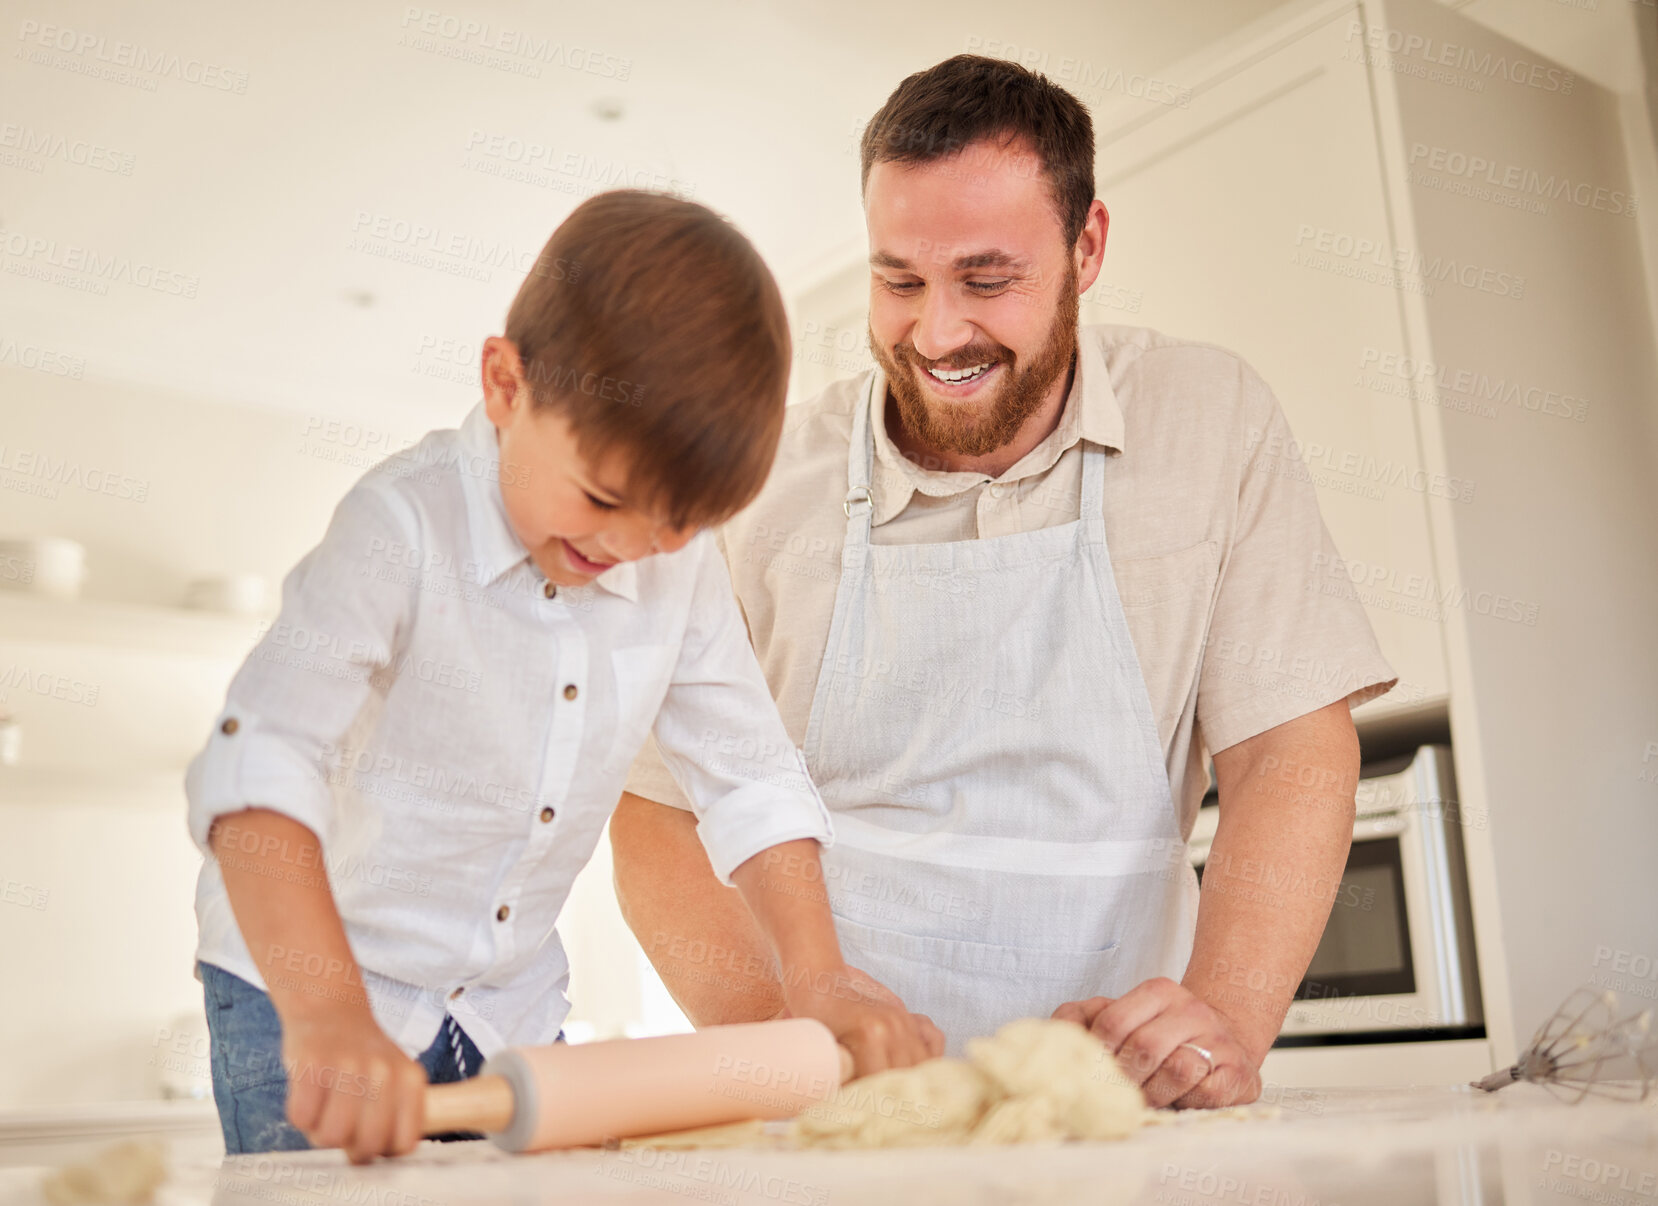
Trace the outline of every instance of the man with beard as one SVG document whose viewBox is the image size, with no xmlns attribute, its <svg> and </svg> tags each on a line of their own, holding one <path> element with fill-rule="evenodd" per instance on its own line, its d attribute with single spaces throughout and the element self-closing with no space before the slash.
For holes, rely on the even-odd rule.
<svg viewBox="0 0 1658 1206">
<path fill-rule="evenodd" d="M 1021 1015 L 1068 1017 L 1100 1034 L 1154 1105 L 1213 1106 L 1255 1099 L 1263 1060 L 1326 924 L 1351 839 L 1359 751 L 1349 709 L 1394 685 L 1359 602 L 1319 580 L 1318 568 L 1340 564 L 1307 479 L 1283 463 L 1289 430 L 1270 389 L 1229 351 L 1132 327 L 1078 327 L 1078 298 L 1100 275 L 1109 215 L 1094 195 L 1092 127 L 1086 110 L 1066 91 L 1010 62 L 960 55 L 903 81 L 862 136 L 863 188 L 871 264 L 870 345 L 879 369 L 833 386 L 791 412 L 774 470 L 759 499 L 724 528 L 721 540 L 756 650 L 788 727 L 833 814 L 836 843 L 824 852 L 824 884 L 846 957 L 941 1026 L 951 1050 Z M 673 775 L 647 749 L 611 826 L 623 912 L 675 997 L 697 1025 L 776 1016 L 782 976 L 740 899 L 713 878 Z M 1204 751 L 1212 755 L 1221 813 L 1200 895 L 1184 846 L 1207 783 Z M 796 749 L 754 750 L 747 734 L 708 731 L 707 745 L 798 766 Z"/>
</svg>

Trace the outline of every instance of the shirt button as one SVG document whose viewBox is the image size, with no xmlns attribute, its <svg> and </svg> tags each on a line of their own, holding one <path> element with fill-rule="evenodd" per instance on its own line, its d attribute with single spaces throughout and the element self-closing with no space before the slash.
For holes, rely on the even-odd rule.
<svg viewBox="0 0 1658 1206">
<path fill-rule="evenodd" d="M 542 592 L 545 599 L 553 599 L 556 595 L 557 588 L 555 584 L 549 581 L 545 581 L 543 585 Z"/>
<path fill-rule="evenodd" d="M 222 733 L 227 736 L 235 734 L 239 728 L 239 723 L 237 719 L 233 717 L 229 717 L 224 720 L 220 727 Z"/>
<path fill-rule="evenodd" d="M 506 921 L 510 915 L 510 906 L 502 905 L 496 910 L 496 917 L 498 921 Z"/>
<path fill-rule="evenodd" d="M 554 817 L 554 809 L 550 807 L 543 807 L 539 814 L 539 819 L 544 823 L 548 823 L 552 821 Z"/>
<path fill-rule="evenodd" d="M 579 694 L 577 686 L 573 684 L 564 686 L 563 695 L 566 700 L 575 700 Z"/>
</svg>

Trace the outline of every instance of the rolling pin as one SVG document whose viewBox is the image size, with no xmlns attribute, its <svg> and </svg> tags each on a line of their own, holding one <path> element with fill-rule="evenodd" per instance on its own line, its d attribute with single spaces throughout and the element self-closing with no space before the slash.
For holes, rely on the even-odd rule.
<svg viewBox="0 0 1658 1206">
<path fill-rule="evenodd" d="M 466 1081 L 428 1087 L 425 1099 L 425 1135 L 467 1130 L 481 1132 L 506 1151 L 523 1152 L 600 1144 L 609 1139 L 661 1133 L 746 1120 L 787 1118 L 832 1095 L 851 1074 L 851 1058 L 824 1024 L 810 1017 L 710 1027 L 689 1034 L 507 1049 L 486 1061 L 478 1076 Z"/>
</svg>

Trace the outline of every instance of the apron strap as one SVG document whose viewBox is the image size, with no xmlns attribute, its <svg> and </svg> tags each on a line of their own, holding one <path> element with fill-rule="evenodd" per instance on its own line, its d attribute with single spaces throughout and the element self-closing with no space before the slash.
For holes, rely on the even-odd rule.
<svg viewBox="0 0 1658 1206">
<path fill-rule="evenodd" d="M 1087 543 L 1103 547 L 1106 542 L 1104 515 L 1104 485 L 1106 453 L 1103 447 L 1080 440 L 1082 455 L 1082 479 L 1080 510 L 1083 538 Z"/>
<path fill-rule="evenodd" d="M 845 551 L 860 550 L 869 546 L 873 511 L 871 480 L 874 445 L 871 435 L 872 410 L 877 398 L 885 398 L 885 376 L 878 368 L 872 371 L 870 383 L 861 402 L 854 407 L 852 428 L 848 451 L 847 474 L 848 490 L 842 505 L 847 517 Z"/>
</svg>

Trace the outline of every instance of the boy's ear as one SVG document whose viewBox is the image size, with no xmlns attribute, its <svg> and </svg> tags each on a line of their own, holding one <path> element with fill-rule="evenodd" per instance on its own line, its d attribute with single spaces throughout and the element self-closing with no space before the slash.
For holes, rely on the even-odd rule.
<svg viewBox="0 0 1658 1206">
<path fill-rule="evenodd" d="M 509 420 L 514 409 L 530 404 L 529 388 L 517 346 L 504 336 L 489 336 L 482 345 L 481 375 L 487 415 L 497 427 L 502 426 Z"/>
</svg>

